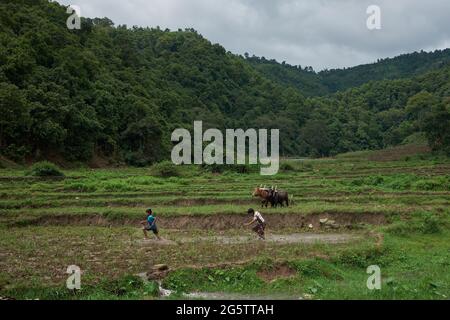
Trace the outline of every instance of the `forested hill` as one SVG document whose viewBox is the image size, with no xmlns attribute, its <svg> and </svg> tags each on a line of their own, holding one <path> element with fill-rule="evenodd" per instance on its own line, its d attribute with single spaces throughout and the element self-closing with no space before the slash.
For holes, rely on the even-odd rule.
<svg viewBox="0 0 450 320">
<path fill-rule="evenodd" d="M 377 80 L 405 78 L 422 74 L 432 70 L 437 70 L 450 64 L 450 48 L 443 50 L 437 50 L 433 52 L 424 52 L 424 51 L 401 55 L 394 58 L 379 59 L 376 63 L 362 65 L 350 68 L 329 70 L 320 72 L 319 75 L 324 85 L 332 92 L 340 91 L 359 86 L 369 81 Z"/>
<path fill-rule="evenodd" d="M 450 49 L 432 51 L 430 52 L 417 52 L 401 55 L 394 58 L 379 59 L 376 63 L 362 65 L 349 68 L 324 70 L 317 73 L 310 66 L 301 66 L 291 65 L 285 62 L 280 63 L 273 59 L 269 60 L 264 57 L 260 57 L 245 55 L 246 59 L 258 70 L 271 79 L 280 83 L 292 86 L 302 91 L 305 96 L 313 96 L 324 95 L 340 91 L 359 86 L 370 81 L 375 81 L 389 79 L 395 79 L 411 77 L 442 68 L 450 64 Z"/>
<path fill-rule="evenodd" d="M 89 161 L 94 156 L 135 165 L 144 165 L 167 158 L 171 150 L 170 135 L 173 129 L 180 127 L 191 127 L 194 120 L 204 120 L 204 127 L 231 128 L 281 128 L 281 154 L 286 155 L 306 155 L 319 156 L 368 148 L 378 148 L 397 143 L 418 132 L 425 132 L 434 148 L 442 148 L 448 141 L 448 126 L 434 126 L 434 131 L 423 125 L 423 119 L 431 119 L 445 125 L 448 120 L 449 68 L 442 68 L 430 74 L 408 79 L 375 82 L 325 98 L 317 97 L 304 98 L 309 94 L 266 74 L 243 57 L 229 53 L 220 45 L 211 43 L 194 30 L 188 29 L 174 32 L 157 28 L 129 28 L 115 25 L 108 19 L 83 19 L 81 30 L 68 30 L 66 26 L 67 15 L 65 6 L 45 0 L 1 0 L 0 5 L 0 103 L 2 115 L 0 119 L 0 154 L 17 162 L 49 158 L 64 161 Z M 315 88 L 314 79 L 317 75 L 310 73 L 303 82 Z"/>
<path fill-rule="evenodd" d="M 280 63 L 273 59 L 268 60 L 264 57 L 250 56 L 246 53 L 244 56 L 247 62 L 269 79 L 286 86 L 290 86 L 301 91 L 304 96 L 322 96 L 331 93 L 330 89 L 324 84 L 320 76 L 309 66 L 302 67 L 301 65 L 291 65 L 285 62 Z"/>
</svg>

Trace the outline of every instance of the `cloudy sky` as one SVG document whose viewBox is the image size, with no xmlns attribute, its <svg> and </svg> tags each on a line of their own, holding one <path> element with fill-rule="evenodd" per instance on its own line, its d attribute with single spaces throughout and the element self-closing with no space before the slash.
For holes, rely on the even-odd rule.
<svg viewBox="0 0 450 320">
<path fill-rule="evenodd" d="M 318 71 L 327 68 L 346 67 L 373 62 L 378 58 L 391 57 L 399 54 L 422 50 L 426 51 L 450 47 L 450 0 L 276 0 L 58 0 L 63 4 L 79 5 L 83 17 L 107 17 L 113 20 L 116 25 L 121 24 L 175 29 L 193 28 L 214 43 L 220 43 L 228 50 L 238 54 L 248 53 L 284 61 L 294 65 L 311 66 Z M 381 10 L 381 30 L 369 30 L 365 24 L 369 16 L 366 12 L 369 5 L 378 5 Z"/>
</svg>

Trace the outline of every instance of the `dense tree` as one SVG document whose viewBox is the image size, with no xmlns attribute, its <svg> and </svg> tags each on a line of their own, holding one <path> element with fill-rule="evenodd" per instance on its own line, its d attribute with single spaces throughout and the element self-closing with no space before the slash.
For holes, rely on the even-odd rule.
<svg viewBox="0 0 450 320">
<path fill-rule="evenodd" d="M 311 96 L 326 95 L 351 88 L 360 86 L 370 81 L 376 81 L 380 80 L 406 78 L 422 74 L 431 70 L 437 70 L 449 64 L 450 60 L 450 49 L 432 51 L 430 52 L 416 52 L 409 54 L 405 54 L 394 58 L 380 59 L 375 63 L 362 65 L 354 67 L 342 69 L 327 69 L 317 73 L 310 67 L 293 66 L 284 62 L 280 64 L 277 61 L 264 59 L 254 56 L 251 57 L 247 54 L 244 58 L 259 71 L 271 79 L 282 84 L 294 87 L 302 91 L 305 96 Z"/>
<path fill-rule="evenodd" d="M 450 94 L 449 50 L 406 55 L 365 66 L 317 73 L 310 67 L 295 66 L 249 55 L 241 56 L 231 54 L 218 44 L 212 44 L 193 29 L 175 31 L 147 28 L 116 26 L 108 18 L 82 19 L 81 30 L 67 30 L 65 7 L 47 0 L 2 0 L 0 7 L 0 153 L 14 160 L 39 159 L 57 155 L 69 161 L 79 160 L 86 161 L 96 155 L 135 165 L 144 165 L 167 158 L 170 153 L 170 135 L 173 129 L 180 127 L 191 128 L 194 120 L 204 120 L 204 128 L 280 128 L 282 155 L 326 156 L 348 151 L 383 147 L 398 144 L 416 132 L 425 132 L 432 147 L 439 150 L 448 146 L 448 98 Z"/>
<path fill-rule="evenodd" d="M 328 156 L 332 147 L 332 141 L 331 137 L 330 130 L 325 122 L 321 120 L 312 120 L 307 123 L 301 130 L 301 139 L 304 144 L 306 149 L 306 153 L 315 156 Z"/>
<path fill-rule="evenodd" d="M 450 104 L 449 97 L 445 97 L 440 102 L 438 97 L 426 91 L 422 91 L 409 99 L 406 109 L 410 118 L 414 121 L 414 125 L 421 131 L 425 133 L 430 146 L 435 150 L 439 150 L 443 149 L 448 152 L 450 151 Z"/>
</svg>

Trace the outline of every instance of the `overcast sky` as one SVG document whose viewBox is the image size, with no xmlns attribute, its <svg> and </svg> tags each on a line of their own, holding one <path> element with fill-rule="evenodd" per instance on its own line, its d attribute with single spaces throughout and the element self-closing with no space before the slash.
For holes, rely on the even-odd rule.
<svg viewBox="0 0 450 320">
<path fill-rule="evenodd" d="M 318 71 L 327 68 L 347 67 L 376 61 L 377 58 L 392 57 L 402 53 L 424 50 L 428 51 L 450 47 L 450 0 L 247 0 L 58 0 L 61 4 L 79 5 L 83 17 L 108 17 L 116 24 L 169 28 L 174 30 L 192 27 L 212 42 L 221 44 L 229 51 L 240 54 L 248 53 L 284 61 L 294 65 L 311 66 Z M 378 5 L 381 9 L 381 30 L 369 30 L 365 24 L 369 15 L 366 12 L 368 5 Z"/>
</svg>

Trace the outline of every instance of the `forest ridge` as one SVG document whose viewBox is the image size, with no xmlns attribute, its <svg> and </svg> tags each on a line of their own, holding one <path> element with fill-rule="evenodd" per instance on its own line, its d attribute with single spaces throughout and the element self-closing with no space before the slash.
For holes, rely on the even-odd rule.
<svg viewBox="0 0 450 320">
<path fill-rule="evenodd" d="M 17 162 L 58 157 L 67 161 L 88 161 L 96 156 L 133 165 L 145 165 L 168 158 L 171 149 L 170 134 L 177 127 L 191 128 L 194 120 L 203 120 L 204 127 L 227 128 L 280 128 L 280 153 L 285 156 L 327 156 L 349 151 L 381 148 L 426 138 L 432 149 L 448 151 L 450 143 L 450 49 L 432 52 L 418 52 L 347 69 L 325 70 L 318 73 L 308 67 L 295 66 L 246 54 L 242 56 L 230 53 L 218 44 L 213 44 L 193 29 L 173 31 L 150 28 L 115 26 L 111 20 L 82 18 L 81 30 L 69 30 L 66 26 L 66 7 L 46 0 L 3 0 L 0 5 L 0 103 L 2 114 L 0 121 L 0 152 L 2 156 Z"/>
</svg>

